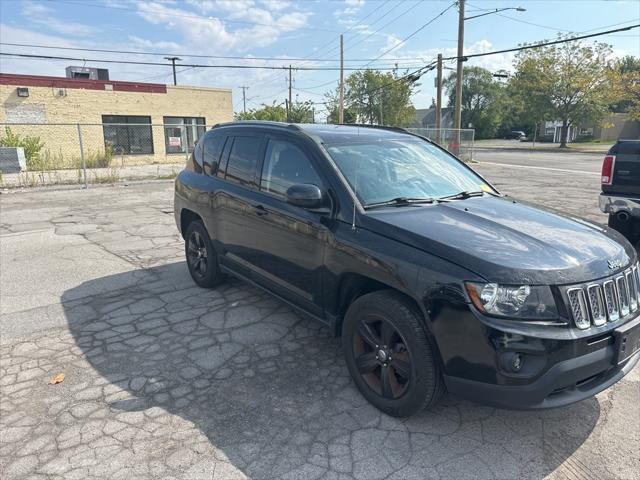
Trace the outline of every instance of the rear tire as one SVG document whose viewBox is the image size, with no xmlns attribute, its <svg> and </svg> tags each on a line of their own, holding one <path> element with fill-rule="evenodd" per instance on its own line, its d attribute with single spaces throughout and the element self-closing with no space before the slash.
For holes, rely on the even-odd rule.
<svg viewBox="0 0 640 480">
<path fill-rule="evenodd" d="M 632 244 L 640 240 L 640 220 L 634 217 L 630 217 L 626 220 L 622 220 L 616 214 L 609 214 L 608 225 L 611 228 L 617 231 L 627 238 Z"/>
<path fill-rule="evenodd" d="M 439 356 L 430 337 L 420 324 L 420 313 L 400 293 L 390 290 L 383 290 L 364 295 L 356 300 L 349 308 L 345 316 L 342 332 L 342 340 L 347 366 L 354 381 L 363 396 L 375 407 L 387 414 L 396 417 L 407 417 L 438 402 L 445 389 L 442 376 Z"/>
<path fill-rule="evenodd" d="M 224 276 L 219 267 L 217 254 L 212 244 L 208 233 L 204 225 L 201 220 L 195 220 L 188 225 L 185 236 L 185 255 L 189 271 L 196 284 L 204 288 L 212 288 L 223 282 Z"/>
</svg>

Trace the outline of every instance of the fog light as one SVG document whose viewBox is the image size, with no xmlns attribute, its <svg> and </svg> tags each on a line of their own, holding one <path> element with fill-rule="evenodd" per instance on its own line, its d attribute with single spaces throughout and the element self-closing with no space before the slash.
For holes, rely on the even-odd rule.
<svg viewBox="0 0 640 480">
<path fill-rule="evenodd" d="M 508 373 L 519 373 L 523 369 L 525 358 L 521 353 L 515 352 L 506 352 L 500 355 L 500 363 L 503 370 Z"/>
<path fill-rule="evenodd" d="M 520 354 L 516 353 L 512 356 L 511 363 L 511 367 L 514 372 L 518 372 L 522 369 L 523 363 L 524 362 L 523 358 Z"/>
</svg>

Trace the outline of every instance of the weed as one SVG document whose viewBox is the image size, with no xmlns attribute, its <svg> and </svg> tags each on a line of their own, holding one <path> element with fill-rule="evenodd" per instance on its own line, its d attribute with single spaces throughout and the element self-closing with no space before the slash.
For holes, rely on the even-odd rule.
<svg viewBox="0 0 640 480">
<path fill-rule="evenodd" d="M 10 127 L 6 126 L 5 129 L 5 136 L 0 137 L 0 147 L 20 147 L 24 149 L 24 153 L 26 158 L 27 168 L 31 169 L 33 164 L 40 158 L 40 152 L 44 146 L 44 142 L 41 142 L 40 137 L 27 135 L 23 137 L 17 133 L 13 133 Z"/>
</svg>

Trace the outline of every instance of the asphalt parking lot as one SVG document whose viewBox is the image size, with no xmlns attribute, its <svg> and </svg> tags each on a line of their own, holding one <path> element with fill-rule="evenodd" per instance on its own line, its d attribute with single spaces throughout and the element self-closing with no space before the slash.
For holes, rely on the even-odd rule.
<svg viewBox="0 0 640 480">
<path fill-rule="evenodd" d="M 359 394 L 349 379 L 338 342 L 327 330 L 245 283 L 232 279 L 214 292 L 194 287 L 182 258 L 183 243 L 174 226 L 171 181 L 77 190 L 48 190 L 0 195 L 0 478 L 38 478 L 313 479 L 636 479 L 640 468 L 640 371 L 638 367 L 611 389 L 573 406 L 542 412 L 517 412 L 484 407 L 447 395 L 440 406 L 404 420 L 387 417 L 373 408 Z M 605 221 L 597 209 L 598 175 L 591 172 L 568 172 L 480 163 L 476 168 L 506 193 L 601 222 Z M 49 386 L 48 379 L 58 373 L 66 374 L 63 382 Z"/>
</svg>

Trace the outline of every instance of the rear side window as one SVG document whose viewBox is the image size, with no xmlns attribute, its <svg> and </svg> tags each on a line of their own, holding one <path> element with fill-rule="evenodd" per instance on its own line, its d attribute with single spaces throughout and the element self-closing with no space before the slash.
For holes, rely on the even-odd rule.
<svg viewBox="0 0 640 480">
<path fill-rule="evenodd" d="M 202 173 L 203 159 L 203 147 L 204 141 L 200 141 L 196 146 L 193 151 L 191 156 L 194 170 L 198 173 Z"/>
<path fill-rule="evenodd" d="M 633 155 L 638 156 L 638 160 L 640 160 L 640 141 L 619 141 L 616 147 L 616 154 L 621 155 Z"/>
<path fill-rule="evenodd" d="M 236 136 L 230 154 L 226 172 L 226 179 L 232 182 L 247 186 L 255 186 L 255 173 L 261 151 L 262 141 L 261 137 L 240 136 Z"/>
<path fill-rule="evenodd" d="M 204 144 L 203 161 L 203 168 L 205 173 L 211 176 L 215 176 L 219 167 L 219 163 L 226 139 L 226 136 L 214 135 L 209 135 L 205 137 L 203 144 Z"/>
</svg>

